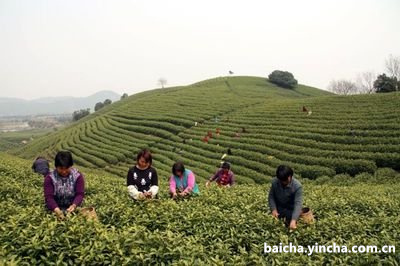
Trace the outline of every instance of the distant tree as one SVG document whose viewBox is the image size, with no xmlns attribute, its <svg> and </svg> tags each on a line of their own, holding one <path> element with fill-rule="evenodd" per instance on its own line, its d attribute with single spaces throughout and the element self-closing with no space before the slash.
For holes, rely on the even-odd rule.
<svg viewBox="0 0 400 266">
<path fill-rule="evenodd" d="M 386 59 L 385 64 L 385 69 L 388 74 L 388 76 L 394 78 L 394 77 L 398 80 L 400 80 L 400 57 L 398 56 L 389 55 L 388 59 Z"/>
<path fill-rule="evenodd" d="M 374 88 L 375 88 L 377 93 L 381 93 L 390 92 L 396 91 L 400 84 L 396 77 L 390 77 L 386 76 L 386 74 L 382 73 L 384 74 L 379 75 L 375 81 L 374 84 Z"/>
<path fill-rule="evenodd" d="M 344 95 L 356 94 L 357 92 L 357 87 L 355 83 L 350 80 L 342 79 L 340 80 L 332 80 L 328 86 L 328 89 L 333 92 L 337 94 Z"/>
<path fill-rule="evenodd" d="M 125 93 L 121 96 L 121 100 L 122 100 L 128 97 L 128 95 L 129 94 Z"/>
<path fill-rule="evenodd" d="M 103 102 L 104 106 L 108 105 L 112 103 L 112 100 L 108 99 L 107 99 Z"/>
<path fill-rule="evenodd" d="M 159 78 L 158 83 L 163 89 L 167 83 L 167 80 L 164 78 Z"/>
<path fill-rule="evenodd" d="M 98 104 L 97 102 L 94 108 L 95 111 L 97 111 L 104 107 L 104 104 L 102 102 L 98 102 Z"/>
<path fill-rule="evenodd" d="M 112 100 L 108 99 L 107 98 L 104 102 L 100 102 L 96 103 L 94 110 L 97 111 L 106 106 L 112 103 Z"/>
<path fill-rule="evenodd" d="M 73 112 L 72 116 L 72 120 L 75 121 L 77 121 L 86 116 L 90 114 L 90 110 L 88 107 L 87 109 L 83 109 L 79 110 Z"/>
<path fill-rule="evenodd" d="M 362 94 L 369 94 L 377 92 L 374 86 L 374 82 L 376 79 L 376 75 L 374 72 L 368 71 L 366 72 L 360 73 L 357 78 L 357 80 L 356 84 L 358 92 Z"/>
<path fill-rule="evenodd" d="M 395 79 L 396 80 L 395 84 L 395 91 L 399 91 L 400 89 L 400 57 L 398 56 L 389 55 L 388 59 L 385 62 L 385 68 L 388 73 L 389 77 L 390 77 L 393 79 L 392 83 Z"/>
<path fill-rule="evenodd" d="M 269 81 L 279 86 L 286 88 L 290 88 L 290 89 L 294 88 L 297 84 L 298 83 L 296 79 L 294 77 L 292 73 L 286 71 L 274 70 L 268 77 Z"/>
</svg>

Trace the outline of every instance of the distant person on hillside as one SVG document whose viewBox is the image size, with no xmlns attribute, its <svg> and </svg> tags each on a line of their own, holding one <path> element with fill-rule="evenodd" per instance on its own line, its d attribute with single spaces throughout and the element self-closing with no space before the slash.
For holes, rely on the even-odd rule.
<svg viewBox="0 0 400 266">
<path fill-rule="evenodd" d="M 306 112 L 309 117 L 312 113 L 311 109 L 306 107 L 307 106 L 303 106 L 302 111 L 302 112 Z"/>
<path fill-rule="evenodd" d="M 268 201 L 271 212 L 273 217 L 284 219 L 286 226 L 293 230 L 297 228 L 297 221 L 302 213 L 303 193 L 302 186 L 300 182 L 293 177 L 293 171 L 290 167 L 283 165 L 279 165 L 276 171 L 276 178 L 273 179 L 271 187 L 269 193 Z"/>
<path fill-rule="evenodd" d="M 229 187 L 233 186 L 235 181 L 234 178 L 234 173 L 230 170 L 231 168 L 230 164 L 227 162 L 223 162 L 221 168 L 217 170 L 217 172 L 206 182 L 206 186 L 209 187 L 212 182 L 216 180 L 217 185 L 223 187 Z"/>
<path fill-rule="evenodd" d="M 60 218 L 64 218 L 64 212 L 71 213 L 75 211 L 78 206 L 80 206 L 83 201 L 85 188 L 84 177 L 76 168 L 72 168 L 73 164 L 72 154 L 67 151 L 59 151 L 55 158 L 55 170 L 51 171 L 45 178 L 44 185 L 44 195 L 47 208 L 55 213 Z"/>
<path fill-rule="evenodd" d="M 186 197 L 192 195 L 199 195 L 199 189 L 197 183 L 196 185 L 195 177 L 194 173 L 190 170 L 185 168 L 183 162 L 178 162 L 173 165 L 172 170 L 172 174 L 169 181 L 170 193 L 171 198 L 175 199 L 179 197 Z"/>
<path fill-rule="evenodd" d="M 127 184 L 128 192 L 131 197 L 136 200 L 145 199 L 156 198 L 159 190 L 158 181 L 158 177 L 156 169 L 152 167 L 152 156 L 149 150 L 145 149 L 140 151 L 137 155 L 136 160 L 136 165 L 129 169 L 127 176 Z"/>
<path fill-rule="evenodd" d="M 32 170 L 36 173 L 38 173 L 44 176 L 44 178 L 48 174 L 50 170 L 48 169 L 50 168 L 48 160 L 47 161 L 44 157 L 38 156 L 33 163 L 32 168 Z"/>
</svg>

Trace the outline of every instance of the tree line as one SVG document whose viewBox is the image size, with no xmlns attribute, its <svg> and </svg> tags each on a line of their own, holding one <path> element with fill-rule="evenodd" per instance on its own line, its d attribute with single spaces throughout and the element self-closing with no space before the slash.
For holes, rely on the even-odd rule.
<svg viewBox="0 0 400 266">
<path fill-rule="evenodd" d="M 73 121 L 77 121 L 90 114 L 90 108 L 85 108 L 87 109 L 82 109 L 74 111 L 72 115 L 72 119 Z M 112 100 L 108 99 L 107 99 L 102 102 L 97 102 L 94 107 L 94 112 L 98 111 L 104 107 L 108 105 L 112 104 Z M 128 97 L 129 95 L 126 93 L 124 93 L 121 97 L 120 99 L 122 100 Z"/>
<path fill-rule="evenodd" d="M 346 79 L 332 80 L 328 86 L 329 90 L 337 94 L 345 95 L 358 94 L 365 94 L 380 93 L 391 92 L 400 90 L 400 57 L 398 56 L 389 55 L 389 56 L 385 61 L 385 73 L 378 75 L 372 71 L 368 71 L 358 74 L 356 81 Z"/>
</svg>

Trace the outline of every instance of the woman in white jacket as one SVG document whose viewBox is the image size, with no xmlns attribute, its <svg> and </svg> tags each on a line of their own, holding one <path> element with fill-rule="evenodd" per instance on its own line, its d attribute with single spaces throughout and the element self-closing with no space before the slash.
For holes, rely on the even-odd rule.
<svg viewBox="0 0 400 266">
<path fill-rule="evenodd" d="M 127 177 L 127 182 L 128 192 L 131 197 L 136 200 L 144 199 L 157 198 L 158 190 L 159 190 L 158 183 L 158 178 L 157 171 L 152 166 L 152 156 L 149 150 L 145 149 L 138 153 L 137 158 L 137 162 L 135 166 L 129 169 Z"/>
</svg>

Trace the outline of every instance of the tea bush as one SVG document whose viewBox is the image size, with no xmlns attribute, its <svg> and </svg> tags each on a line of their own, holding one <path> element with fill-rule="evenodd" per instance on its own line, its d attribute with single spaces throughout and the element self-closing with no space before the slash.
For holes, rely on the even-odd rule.
<svg viewBox="0 0 400 266">
<path fill-rule="evenodd" d="M 400 257 L 399 251 L 389 254 L 366 254 L 315 253 L 310 256 L 305 254 L 263 253 L 264 243 L 275 245 L 291 243 L 297 245 L 328 245 L 334 242 L 339 245 L 376 245 L 380 248 L 384 245 L 398 245 L 400 238 L 398 227 L 400 216 L 399 174 L 391 169 L 380 169 L 374 174 L 363 174 L 352 177 L 348 175 L 321 178 L 314 181 L 303 179 L 305 205 L 311 207 L 318 219 L 313 225 L 300 224 L 295 232 L 289 233 L 283 224 L 270 216 L 266 200 L 269 185 L 237 185 L 231 189 L 207 188 L 200 182 L 201 196 L 177 202 L 168 199 L 168 171 L 160 170 L 160 200 L 134 202 L 128 197 L 124 180 L 106 172 L 80 168 L 86 178 L 86 195 L 84 205 L 96 207 L 100 222 L 87 221 L 78 216 L 71 216 L 64 221 L 57 221 L 53 215 L 45 210 L 43 196 L 43 177 L 32 173 L 29 162 L 0 153 L 0 198 L 2 203 L 0 210 L 0 264 L 4 263 L 56 265 L 131 264 L 137 265 L 160 264 L 189 265 L 284 265 L 288 264 L 315 265 L 338 264 L 368 264 L 399 265 Z"/>
</svg>

